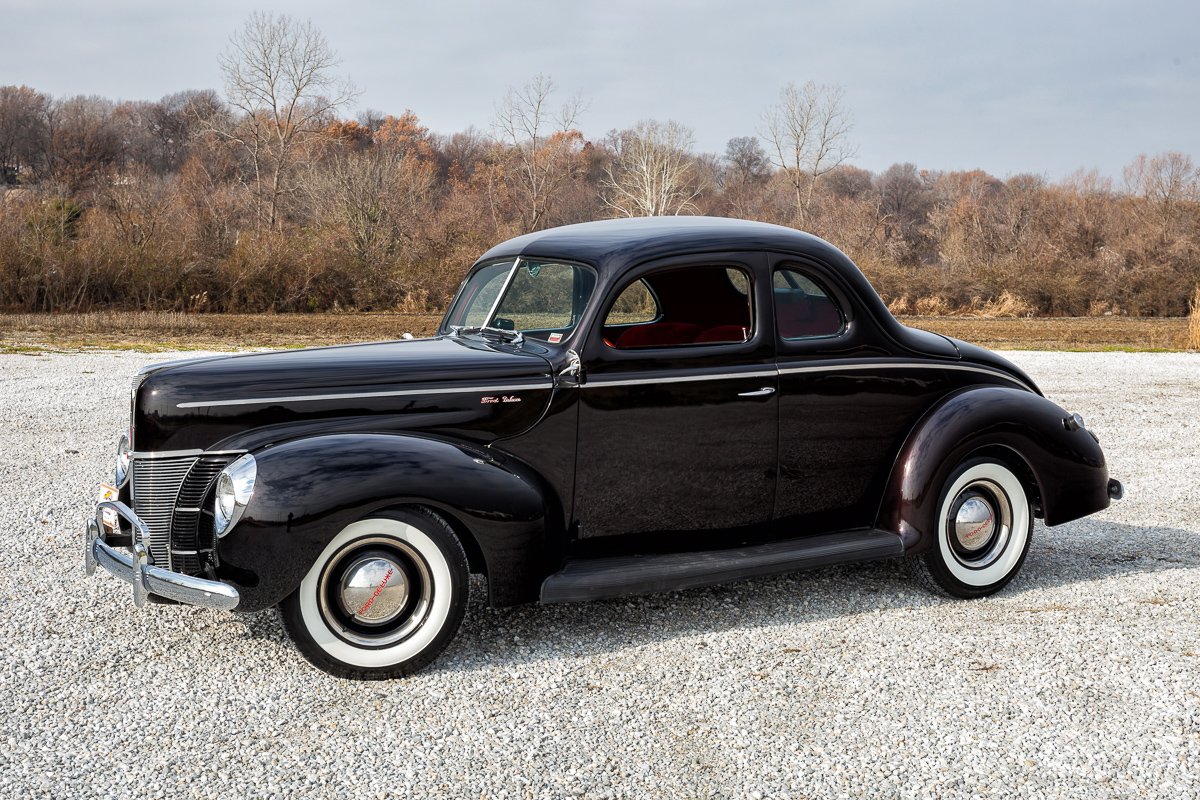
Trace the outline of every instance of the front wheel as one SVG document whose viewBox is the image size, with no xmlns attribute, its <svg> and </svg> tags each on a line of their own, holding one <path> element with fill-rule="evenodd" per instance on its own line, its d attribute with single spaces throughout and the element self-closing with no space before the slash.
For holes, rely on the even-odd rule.
<svg viewBox="0 0 1200 800">
<path fill-rule="evenodd" d="M 317 559 L 297 589 L 280 604 L 284 626 L 305 657 L 316 666 L 336 676 L 359 679 L 384 679 L 409 675 L 431 662 L 452 640 L 464 616 L 468 590 L 468 572 L 465 552 L 452 530 L 442 518 L 424 508 L 412 508 L 350 524 L 337 534 Z"/>
<path fill-rule="evenodd" d="M 1030 500 L 1022 482 L 1006 464 L 992 458 L 976 458 L 961 464 L 951 475 L 942 491 L 937 518 L 936 541 L 924 554 L 911 557 L 910 562 L 918 581 L 955 597 L 972 598 L 993 594 L 1003 588 L 1017 573 L 1022 565 L 1031 542 L 1034 519 Z"/>
</svg>

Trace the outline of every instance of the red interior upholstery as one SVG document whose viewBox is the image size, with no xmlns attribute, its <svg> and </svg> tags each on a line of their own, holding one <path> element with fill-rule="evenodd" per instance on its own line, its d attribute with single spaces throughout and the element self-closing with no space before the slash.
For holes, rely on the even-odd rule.
<svg viewBox="0 0 1200 800">
<path fill-rule="evenodd" d="M 642 347 L 683 345 L 692 343 L 703 330 L 701 326 L 688 323 L 654 323 L 627 328 L 617 340 L 616 347 L 620 349 Z"/>
<path fill-rule="evenodd" d="M 706 330 L 693 340 L 698 343 L 744 342 L 749 331 L 745 326 L 737 325 L 721 325 Z"/>
<path fill-rule="evenodd" d="M 827 297 L 806 296 L 801 293 L 783 292 L 777 290 L 775 294 L 777 325 L 781 338 L 799 338 L 836 335 L 842 329 L 842 321 L 839 311 Z"/>
</svg>

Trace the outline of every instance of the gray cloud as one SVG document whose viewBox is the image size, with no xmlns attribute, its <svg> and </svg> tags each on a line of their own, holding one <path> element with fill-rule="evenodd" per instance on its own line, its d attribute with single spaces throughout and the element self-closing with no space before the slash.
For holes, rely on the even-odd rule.
<svg viewBox="0 0 1200 800">
<path fill-rule="evenodd" d="M 1138 153 L 1176 149 L 1200 157 L 1200 64 L 1194 48 L 1200 8 L 1193 0 L 1129 2 L 791 2 L 569 2 L 321 3 L 306 1 L 264 7 L 312 19 L 342 55 L 344 68 L 363 91 L 357 105 L 395 113 L 410 107 L 433 129 L 446 132 L 488 123 L 495 100 L 510 86 L 541 72 L 552 75 L 565 94 L 579 90 L 590 103 L 582 125 L 592 137 L 645 118 L 676 119 L 694 128 L 700 149 L 720 152 L 728 138 L 757 132 L 762 111 L 787 81 L 841 83 L 857 122 L 858 165 L 878 171 L 900 160 L 931 169 L 983 168 L 998 175 L 1032 171 L 1059 178 L 1079 167 L 1096 167 L 1113 176 Z M 186 88 L 221 87 L 216 55 L 247 14 L 246 5 L 226 0 L 195 5 L 121 0 L 113 2 L 7 2 L 1 12 L 9 30 L 0 57 L 0 83 L 24 83 L 57 95 L 84 93 L 127 99 L 153 98 Z"/>
</svg>

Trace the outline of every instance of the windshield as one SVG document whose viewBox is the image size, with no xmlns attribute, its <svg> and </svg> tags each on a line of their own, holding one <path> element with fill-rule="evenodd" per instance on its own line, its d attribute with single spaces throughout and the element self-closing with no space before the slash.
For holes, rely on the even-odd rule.
<svg viewBox="0 0 1200 800">
<path fill-rule="evenodd" d="M 459 292 L 447 316 L 446 328 L 487 328 L 519 332 L 525 336 L 556 344 L 567 340 L 574 331 L 595 287 L 595 275 L 589 268 L 561 262 L 521 259 L 485 264 L 470 275 Z"/>
</svg>

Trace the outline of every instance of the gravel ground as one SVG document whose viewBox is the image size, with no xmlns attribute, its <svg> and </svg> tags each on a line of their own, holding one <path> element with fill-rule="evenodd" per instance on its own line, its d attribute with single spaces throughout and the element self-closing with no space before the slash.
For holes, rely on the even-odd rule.
<svg viewBox="0 0 1200 800">
<path fill-rule="evenodd" d="M 1003 594 L 977 602 L 942 600 L 916 590 L 896 563 L 839 568 L 636 600 L 490 611 L 478 584 L 458 639 L 432 668 L 408 681 L 347 683 L 314 670 L 292 649 L 274 612 L 246 616 L 177 607 L 132 608 L 127 586 L 110 577 L 83 579 L 80 529 L 126 413 L 128 375 L 150 357 L 135 352 L 0 357 L 0 796 L 121 797 L 260 796 L 637 797 L 1200 797 L 1200 451 L 1200 356 L 1181 354 L 1076 353 L 1011 353 L 1060 404 L 1082 413 L 1103 439 L 1113 474 L 1125 481 L 1128 499 L 1088 520 L 1037 532 L 1022 575 Z"/>
</svg>

